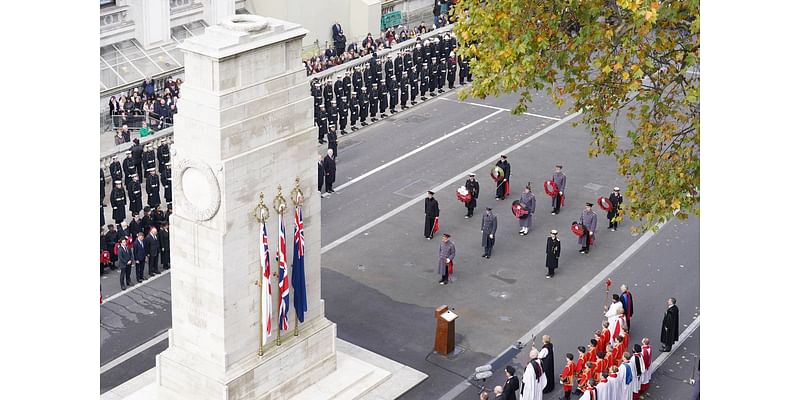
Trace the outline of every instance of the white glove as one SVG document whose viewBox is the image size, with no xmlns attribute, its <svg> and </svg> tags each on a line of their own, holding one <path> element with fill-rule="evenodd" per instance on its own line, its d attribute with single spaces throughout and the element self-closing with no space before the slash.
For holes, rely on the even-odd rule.
<svg viewBox="0 0 800 400">
<path fill-rule="evenodd" d="M 589 231 L 589 234 L 592 235 L 593 235 L 593 231 Z"/>
<path fill-rule="evenodd" d="M 494 235 L 493 234 L 489 234 L 489 238 L 494 239 Z"/>
<path fill-rule="evenodd" d="M 449 264 L 451 260 L 448 258 L 446 258 L 446 263 L 448 263 Z"/>
<path fill-rule="evenodd" d="M 563 195 L 563 191 L 560 191 L 559 194 L 562 195 Z"/>
</svg>

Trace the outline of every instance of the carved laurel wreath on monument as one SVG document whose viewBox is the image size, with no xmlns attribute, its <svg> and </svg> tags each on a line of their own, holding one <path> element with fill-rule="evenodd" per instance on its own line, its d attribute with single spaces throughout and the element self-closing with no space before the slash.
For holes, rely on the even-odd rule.
<svg viewBox="0 0 800 400">
<path fill-rule="evenodd" d="M 210 219 L 215 216 L 219 209 L 221 201 L 221 195 L 218 181 L 214 173 L 209 165 L 201 161 L 186 159 L 180 159 L 176 165 L 176 169 L 180 184 L 179 189 L 174 194 L 179 197 L 181 204 L 185 205 L 185 211 L 188 216 L 198 221 L 205 221 Z M 183 176 L 189 169 L 193 169 L 200 173 L 205 178 L 206 186 L 205 191 L 209 196 L 209 201 L 204 204 L 195 204 L 185 196 Z"/>
<path fill-rule="evenodd" d="M 227 29 L 236 31 L 247 32 L 256 32 L 269 28 L 269 20 L 260 16 L 247 14 L 238 14 L 236 15 L 230 16 L 220 22 L 220 25 Z"/>
</svg>

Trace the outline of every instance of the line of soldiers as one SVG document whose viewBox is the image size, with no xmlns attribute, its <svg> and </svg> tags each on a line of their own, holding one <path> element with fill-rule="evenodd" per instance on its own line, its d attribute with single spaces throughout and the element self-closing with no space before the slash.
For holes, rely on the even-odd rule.
<svg viewBox="0 0 800 400">
<path fill-rule="evenodd" d="M 456 39 L 448 33 L 423 41 L 419 38 L 413 48 L 401 51 L 394 58 L 391 54 L 378 60 L 377 54 L 373 52 L 372 57 L 368 62 L 338 75 L 335 81 L 327 80 L 322 82 L 317 79 L 312 80 L 311 94 L 314 98 L 315 123 L 318 127 L 318 142 L 322 144 L 332 128 L 335 132 L 337 125 L 342 135 L 347 134 L 348 123 L 353 131 L 368 125 L 367 118 L 373 123 L 387 116 L 387 111 L 393 114 L 404 109 L 417 104 L 417 97 L 422 101 L 444 92 L 445 83 L 450 90 L 455 87 L 456 75 L 461 85 L 472 80 L 468 61 L 455 54 Z"/>
<path fill-rule="evenodd" d="M 143 209 L 142 183 L 144 181 L 148 207 L 154 208 L 162 204 L 160 190 L 163 185 L 164 199 L 168 205 L 172 202 L 171 165 L 170 158 L 169 141 L 165 139 L 159 140 L 157 149 L 150 143 L 142 146 L 136 138 L 134 144 L 126 153 L 125 158 L 121 164 L 116 155 L 112 157 L 112 161 L 108 166 L 113 185 L 109 198 L 112 209 L 112 218 L 116 224 L 120 224 L 129 212 L 134 215 L 138 215 Z M 105 226 L 105 217 L 104 212 L 106 192 L 106 180 L 104 171 L 101 166 L 100 173 L 100 225 Z"/>
</svg>

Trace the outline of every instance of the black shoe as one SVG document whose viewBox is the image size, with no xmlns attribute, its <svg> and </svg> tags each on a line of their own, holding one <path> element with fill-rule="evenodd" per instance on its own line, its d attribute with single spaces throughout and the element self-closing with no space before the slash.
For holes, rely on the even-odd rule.
<svg viewBox="0 0 800 400">
<path fill-rule="evenodd" d="M 121 291 L 125 291 L 126 289 L 126 287 L 125 286 L 121 286 Z"/>
<path fill-rule="evenodd" d="M 353 126 L 352 125 L 351 130 L 355 132 L 356 131 L 360 128 L 357 128 L 359 127 Z"/>
<path fill-rule="evenodd" d="M 417 104 L 417 102 L 416 101 L 412 101 L 411 104 L 412 106 Z"/>
<path fill-rule="evenodd" d="M 143 281 L 141 279 L 137 279 L 137 283 L 142 283 Z"/>
<path fill-rule="evenodd" d="M 345 135 L 349 133 L 345 130 L 341 130 L 341 135 Z"/>
<path fill-rule="evenodd" d="M 486 257 L 487 259 L 491 259 L 489 258 L 492 256 L 488 255 Z"/>
</svg>

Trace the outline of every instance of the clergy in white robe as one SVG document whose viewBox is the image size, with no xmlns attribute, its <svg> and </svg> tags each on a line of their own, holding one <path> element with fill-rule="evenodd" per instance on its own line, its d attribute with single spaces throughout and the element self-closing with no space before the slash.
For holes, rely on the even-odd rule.
<svg viewBox="0 0 800 400">
<path fill-rule="evenodd" d="M 624 307 L 617 294 L 614 294 L 612 300 L 613 300 L 607 311 L 604 314 L 610 324 L 612 323 L 614 318 L 618 315 L 618 310 L 623 310 L 624 314 Z"/>
<path fill-rule="evenodd" d="M 621 398 L 622 389 L 621 382 L 618 375 L 618 366 L 610 366 L 609 371 L 608 381 L 609 395 L 608 400 L 616 400 Z"/>
<path fill-rule="evenodd" d="M 539 353 L 537 349 L 533 348 L 529 355 L 531 359 L 524 371 L 520 393 L 520 400 L 542 400 L 543 396 L 543 390 L 547 383 L 547 378 L 543 370 L 540 359 L 538 359 Z"/>
<path fill-rule="evenodd" d="M 609 328 L 611 335 L 612 340 L 618 336 L 622 333 L 626 323 L 623 309 L 619 307 L 617 315 L 609 319 L 610 326 Z"/>
<path fill-rule="evenodd" d="M 642 390 L 645 391 L 647 390 L 651 375 L 652 352 L 649 343 L 649 338 L 642 338 L 642 356 L 645 368 L 642 379 Z"/>
<path fill-rule="evenodd" d="M 603 371 L 602 375 L 603 379 L 599 382 L 597 384 L 595 388 L 597 395 L 598 400 L 614 400 L 610 395 L 610 386 L 608 380 L 608 372 Z"/>
<path fill-rule="evenodd" d="M 624 361 L 619 368 L 620 372 L 619 377 L 622 381 L 623 390 L 622 395 L 623 396 L 617 397 L 621 400 L 632 400 L 634 391 L 635 373 L 633 365 L 630 362 L 630 353 L 626 352 L 623 357 Z"/>
<path fill-rule="evenodd" d="M 597 395 L 596 389 L 594 387 L 594 383 L 595 383 L 593 379 L 590 379 L 587 383 L 587 385 L 581 396 L 578 400 L 598 400 L 600 399 Z"/>
</svg>

